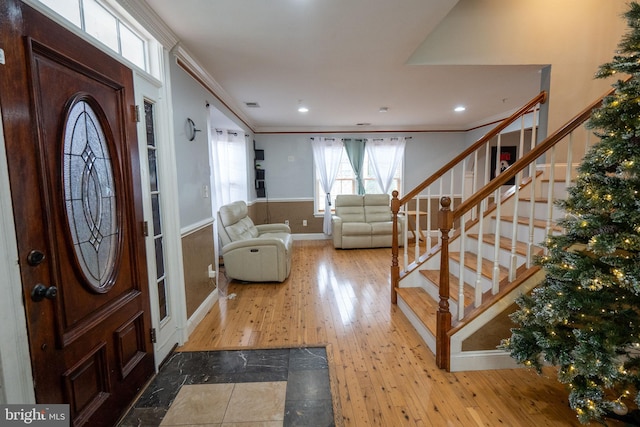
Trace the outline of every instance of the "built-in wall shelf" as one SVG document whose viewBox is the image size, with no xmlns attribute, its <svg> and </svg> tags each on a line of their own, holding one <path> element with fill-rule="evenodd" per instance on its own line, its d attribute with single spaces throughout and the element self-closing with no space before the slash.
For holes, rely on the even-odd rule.
<svg viewBox="0 0 640 427">
<path fill-rule="evenodd" d="M 264 161 L 264 150 L 260 149 L 255 149 L 255 140 L 254 143 L 254 158 L 255 180 L 255 187 L 258 198 L 266 198 L 265 175 L 265 170 L 263 167 L 261 162 Z"/>
</svg>

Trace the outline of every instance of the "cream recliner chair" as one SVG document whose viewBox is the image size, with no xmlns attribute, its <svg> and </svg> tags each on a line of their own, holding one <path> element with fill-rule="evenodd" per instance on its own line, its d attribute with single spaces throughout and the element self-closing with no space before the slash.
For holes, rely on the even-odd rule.
<svg viewBox="0 0 640 427">
<path fill-rule="evenodd" d="M 289 226 L 284 224 L 273 224 L 255 225 L 248 215 L 247 204 L 243 201 L 237 201 L 230 204 L 222 206 L 218 213 L 218 222 L 217 226 L 226 275 L 230 278 L 242 281 L 259 282 L 283 282 L 290 274 L 293 240 Z"/>
</svg>

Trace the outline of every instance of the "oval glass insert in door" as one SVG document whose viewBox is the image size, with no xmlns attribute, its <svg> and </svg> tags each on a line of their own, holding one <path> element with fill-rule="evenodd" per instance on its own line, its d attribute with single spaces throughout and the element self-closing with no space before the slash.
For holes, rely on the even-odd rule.
<svg viewBox="0 0 640 427">
<path fill-rule="evenodd" d="M 116 265 L 120 228 L 118 222 L 115 181 L 104 129 L 93 108 L 87 99 L 80 98 L 73 102 L 67 115 L 63 138 L 63 173 L 65 209 L 71 238 L 75 252 L 77 264 L 88 285 L 94 292 L 105 293 L 114 285 L 111 277 Z"/>
</svg>

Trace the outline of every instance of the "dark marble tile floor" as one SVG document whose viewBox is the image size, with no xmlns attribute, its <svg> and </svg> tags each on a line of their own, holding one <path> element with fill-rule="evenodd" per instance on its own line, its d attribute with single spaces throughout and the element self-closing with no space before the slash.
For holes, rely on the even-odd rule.
<svg viewBox="0 0 640 427">
<path fill-rule="evenodd" d="M 324 347 L 306 348 L 218 351 L 194 352 L 177 352 L 171 355 L 161 368 L 158 374 L 143 393 L 119 425 L 121 427 L 146 426 L 159 426 L 182 386 L 200 384 L 223 384 L 273 382 L 286 381 L 286 395 L 282 425 L 286 426 L 325 427 L 334 425 L 333 408 L 326 351 Z"/>
</svg>

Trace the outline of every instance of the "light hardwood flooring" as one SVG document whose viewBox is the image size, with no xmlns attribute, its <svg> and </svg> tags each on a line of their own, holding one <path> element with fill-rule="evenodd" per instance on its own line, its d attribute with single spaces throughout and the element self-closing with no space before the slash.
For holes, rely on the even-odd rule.
<svg viewBox="0 0 640 427">
<path fill-rule="evenodd" d="M 188 341 L 179 351 L 326 345 L 330 366 L 337 425 L 356 426 L 580 426 L 574 413 L 568 406 L 565 387 L 557 382 L 552 368 L 547 369 L 541 377 L 529 369 L 515 369 L 448 373 L 437 368 L 433 355 L 397 307 L 389 302 L 390 249 L 335 250 L 328 241 L 295 241 L 291 276 L 282 284 L 220 283 L 221 298 L 198 326 Z"/>
</svg>

